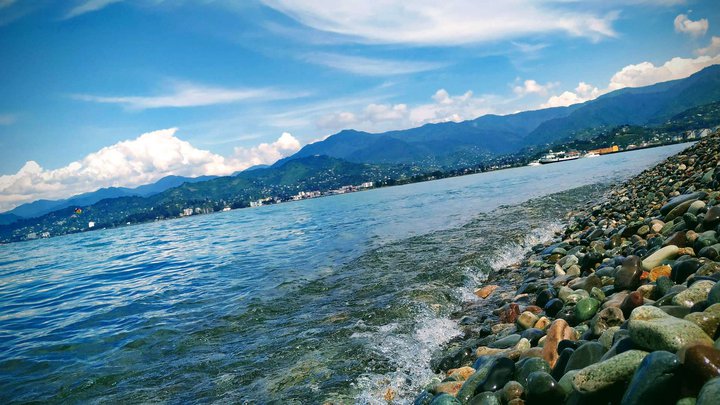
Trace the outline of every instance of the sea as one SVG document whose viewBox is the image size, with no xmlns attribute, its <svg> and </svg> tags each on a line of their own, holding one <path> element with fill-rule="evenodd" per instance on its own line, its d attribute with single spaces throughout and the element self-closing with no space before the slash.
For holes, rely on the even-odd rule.
<svg viewBox="0 0 720 405">
<path fill-rule="evenodd" d="M 409 403 L 434 376 L 429 365 L 446 343 L 462 334 L 454 312 L 477 299 L 473 294 L 490 272 L 518 263 L 533 245 L 550 240 L 562 227 L 569 212 L 604 197 L 608 188 L 689 147 L 688 143 L 531 167 L 523 167 L 354 193 L 10 244 L 0 246 L 0 403 L 109 403 L 386 404 L 385 394 L 391 389 L 394 403 Z"/>
</svg>

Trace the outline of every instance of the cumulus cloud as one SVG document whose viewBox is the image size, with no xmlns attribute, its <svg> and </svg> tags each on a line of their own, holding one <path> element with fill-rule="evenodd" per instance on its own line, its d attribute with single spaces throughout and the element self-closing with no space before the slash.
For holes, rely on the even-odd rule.
<svg viewBox="0 0 720 405">
<path fill-rule="evenodd" d="M 475 97 L 472 91 L 468 91 L 462 94 L 453 96 L 444 89 L 439 89 L 433 94 L 431 103 L 421 104 L 411 107 L 403 103 L 394 104 L 388 103 L 370 103 L 360 111 L 355 112 L 345 111 L 328 114 L 319 118 L 316 123 L 319 128 L 330 131 L 335 131 L 352 127 L 357 129 L 375 132 L 386 130 L 414 127 L 429 123 L 447 122 L 451 121 L 456 122 L 475 118 L 495 110 L 490 96 L 484 97 Z"/>
<path fill-rule="evenodd" d="M 695 50 L 698 55 L 715 56 L 720 55 L 720 37 L 716 36 L 712 36 L 710 44 L 706 47 Z"/>
<path fill-rule="evenodd" d="M 591 100 L 597 97 L 603 93 L 598 88 L 584 82 L 580 82 L 574 91 L 566 91 L 558 95 L 550 97 L 547 102 L 541 105 L 542 108 L 546 108 L 564 106 L 580 103 Z"/>
<path fill-rule="evenodd" d="M 244 148 L 236 147 L 234 151 L 234 160 L 240 162 L 239 165 L 244 169 L 251 166 L 263 164 L 270 164 L 286 156 L 288 156 L 298 151 L 301 147 L 300 142 L 288 132 L 284 132 L 274 143 L 262 143 L 256 147 L 248 148 Z"/>
<path fill-rule="evenodd" d="M 417 61 L 395 60 L 391 60 L 344 55 L 332 53 L 317 52 L 304 55 L 302 59 L 307 62 L 326 66 L 335 69 L 366 76 L 388 76 L 408 74 L 421 72 L 438 69 L 447 65 L 445 63 Z"/>
<path fill-rule="evenodd" d="M 411 8 L 402 0 L 381 0 L 369 2 L 348 2 L 332 0 L 262 0 L 265 4 L 289 16 L 302 24 L 317 30 L 343 35 L 361 42 L 424 45 L 454 45 L 483 42 L 556 32 L 562 32 L 574 37 L 586 37 L 594 40 L 617 36 L 611 25 L 617 14 L 612 13 L 604 15 L 583 11 L 569 3 L 550 0 L 507 0 L 503 1 L 477 0 L 451 0 L 440 2 L 433 0 L 416 0 Z"/>
<path fill-rule="evenodd" d="M 143 134 L 136 138 L 111 145 L 58 169 L 50 170 L 42 168 L 37 162 L 29 161 L 15 174 L 0 176 L 0 211 L 5 211 L 23 203 L 43 198 L 48 199 L 66 198 L 79 193 L 93 191 L 99 188 L 114 186 L 133 187 L 154 182 L 167 175 L 177 175 L 194 177 L 204 175 L 227 175 L 254 165 L 272 163 L 278 159 L 300 149 L 300 143 L 290 133 L 283 133 L 278 140 L 272 143 L 263 143 L 254 148 L 236 149 L 234 156 L 224 157 L 206 150 L 199 149 L 175 136 L 176 127 Z"/>
<path fill-rule="evenodd" d="M 306 96 L 308 93 L 301 93 L 281 92 L 270 88 L 238 89 L 216 87 L 187 82 L 175 81 L 170 84 L 169 89 L 166 93 L 152 96 L 102 96 L 82 94 L 72 96 L 76 99 L 84 101 L 101 103 L 118 104 L 132 110 L 139 110 L 161 108 L 175 108 L 205 106 L 211 105 L 232 103 L 251 100 L 274 100 L 296 98 Z"/>
<path fill-rule="evenodd" d="M 713 37 L 713 41 L 709 47 L 698 50 L 709 53 L 695 58 L 685 58 L 675 57 L 661 65 L 657 66 L 650 62 L 627 65 L 614 74 L 606 87 L 601 89 L 586 83 L 582 82 L 572 91 L 566 91 L 559 95 L 554 95 L 541 105 L 541 108 L 563 106 L 589 101 L 609 92 L 627 87 L 641 87 L 667 81 L 685 78 L 711 65 L 720 64 L 720 56 L 718 50 L 712 47 L 720 48 L 720 38 L 716 42 Z"/>
<path fill-rule="evenodd" d="M 543 96 L 547 95 L 550 90 L 558 85 L 558 83 L 551 83 L 541 84 L 534 80 L 525 80 L 522 84 L 516 85 L 513 89 L 514 93 L 519 96 L 524 96 L 532 94 L 537 94 Z"/>
<path fill-rule="evenodd" d="M 708 20 L 704 18 L 696 21 L 691 20 L 686 14 L 679 14 L 674 20 L 675 31 L 693 36 L 694 37 L 699 37 L 705 35 L 709 27 Z"/>
</svg>

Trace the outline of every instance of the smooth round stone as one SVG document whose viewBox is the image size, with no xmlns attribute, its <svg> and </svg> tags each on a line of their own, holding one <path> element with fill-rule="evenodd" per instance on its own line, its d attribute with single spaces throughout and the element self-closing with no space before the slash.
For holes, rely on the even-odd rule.
<svg viewBox="0 0 720 405">
<path fill-rule="evenodd" d="M 707 297 L 707 300 L 710 305 L 717 303 L 720 303 L 720 283 L 715 283 L 715 284 L 710 290 Z"/>
<path fill-rule="evenodd" d="M 574 389 L 572 382 L 574 378 L 579 371 L 580 370 L 571 370 L 564 375 L 558 380 L 558 384 L 565 394 L 566 395 L 570 394 Z"/>
<path fill-rule="evenodd" d="M 720 206 L 716 205 L 708 209 L 705 215 L 703 222 L 703 227 L 708 229 L 717 225 L 720 221 Z"/>
<path fill-rule="evenodd" d="M 676 352 L 684 346 L 694 343 L 710 345 L 714 343 L 701 328 L 691 322 L 673 317 L 656 307 L 648 306 L 642 306 L 633 310 L 629 320 L 628 327 L 632 341 L 642 347 L 654 350 L 664 350 L 672 352 Z"/>
<path fill-rule="evenodd" d="M 715 378 L 705 383 L 705 384 L 700 391 L 697 398 L 696 405 L 717 405 L 720 398 L 720 378 Z"/>
<path fill-rule="evenodd" d="M 515 346 L 520 340 L 522 336 L 518 334 L 512 334 L 497 340 L 489 344 L 488 347 L 494 348 L 505 349 Z"/>
<path fill-rule="evenodd" d="M 654 299 L 657 299 L 668 294 L 670 290 L 675 284 L 670 278 L 664 276 L 660 276 L 656 281 L 656 288 L 654 292 Z"/>
<path fill-rule="evenodd" d="M 515 364 L 510 358 L 502 357 L 496 360 L 482 383 L 480 383 L 477 390 L 484 391 L 496 391 L 500 389 L 509 381 L 513 378 L 515 371 Z"/>
<path fill-rule="evenodd" d="M 712 347 L 700 345 L 697 345 L 686 348 L 682 354 L 684 369 L 697 377 L 700 381 L 704 382 L 716 377 L 720 376 L 720 351 Z"/>
<path fill-rule="evenodd" d="M 626 320 L 621 309 L 613 307 L 608 307 L 599 311 L 592 319 L 591 324 L 592 331 L 595 336 L 599 336 L 607 329 L 614 326 L 619 326 Z"/>
<path fill-rule="evenodd" d="M 557 348 L 558 343 L 564 339 L 575 340 L 577 339 L 575 332 L 564 319 L 555 319 L 546 332 L 545 342 L 543 346 L 542 355 L 543 359 L 549 363 L 550 367 L 554 366 L 558 356 Z"/>
<path fill-rule="evenodd" d="M 567 286 L 575 290 L 583 290 L 589 293 L 593 287 L 601 288 L 603 285 L 601 279 L 594 274 L 592 274 L 586 277 L 576 279 L 570 282 Z"/>
<path fill-rule="evenodd" d="M 663 261 L 675 258 L 677 256 L 679 249 L 676 245 L 668 245 L 658 250 L 646 258 L 642 262 L 642 266 L 646 271 L 650 271 L 655 267 L 659 266 Z"/>
<path fill-rule="evenodd" d="M 699 191 L 693 193 L 681 195 L 673 198 L 660 208 L 660 213 L 663 215 L 667 215 L 675 208 L 679 205 L 683 203 L 688 201 L 702 199 L 708 196 L 706 192 Z"/>
<path fill-rule="evenodd" d="M 516 381 L 509 381 L 505 385 L 501 391 L 501 395 L 504 401 L 508 402 L 514 399 L 519 398 L 523 395 L 524 391 L 524 387 L 520 383 Z"/>
<path fill-rule="evenodd" d="M 614 286 L 617 291 L 626 290 L 634 290 L 639 286 L 641 277 L 643 270 L 642 262 L 640 258 L 636 256 L 628 256 L 623 262 L 622 266 L 615 274 Z"/>
<path fill-rule="evenodd" d="M 519 361 L 517 364 L 514 380 L 520 382 L 523 386 L 527 386 L 527 379 L 529 375 L 533 372 L 538 371 L 550 372 L 551 368 L 547 362 L 541 358 L 536 357 L 532 357 Z"/>
<path fill-rule="evenodd" d="M 618 326 L 612 326 L 614 327 L 610 327 L 602 333 L 598 339 L 598 342 L 602 344 L 606 349 L 610 349 L 612 345 L 613 338 L 614 334 L 621 328 Z"/>
<path fill-rule="evenodd" d="M 482 392 L 471 399 L 468 403 L 470 405 L 501 405 L 501 402 L 494 393 L 490 392 Z"/>
<path fill-rule="evenodd" d="M 460 405 L 463 403 L 451 395 L 444 393 L 434 397 L 430 405 Z"/>
<path fill-rule="evenodd" d="M 674 403 L 677 399 L 679 392 L 677 388 L 679 381 L 679 377 L 678 373 L 681 366 L 679 359 L 672 353 L 665 351 L 655 351 L 645 357 L 638 368 L 635 372 L 622 400 L 622 405 L 636 405 L 670 403 Z"/>
<path fill-rule="evenodd" d="M 673 304 L 687 307 L 691 307 L 698 302 L 706 300 L 710 291 L 716 283 L 708 280 L 701 280 L 691 285 L 690 287 L 676 295 L 672 300 Z"/>
<path fill-rule="evenodd" d="M 476 372 L 467 379 L 455 397 L 462 403 L 466 403 L 477 394 L 483 391 L 478 388 L 483 383 L 489 372 L 498 360 L 498 358 L 488 356 L 484 356 L 479 358 L 473 365 L 476 370 Z"/>
<path fill-rule="evenodd" d="M 575 305 L 574 312 L 575 318 L 578 322 L 582 322 L 591 319 L 596 313 L 600 306 L 600 302 L 593 298 L 583 298 Z"/>
<path fill-rule="evenodd" d="M 562 400 L 565 396 L 565 394 L 556 381 L 551 375 L 546 372 L 540 371 L 535 371 L 528 376 L 526 395 L 527 404 L 541 404 L 556 403 Z"/>
<path fill-rule="evenodd" d="M 620 309 L 624 317 L 629 317 L 633 310 L 638 307 L 643 305 L 644 301 L 644 298 L 641 293 L 637 292 L 638 291 L 634 291 L 628 294 L 621 304 Z"/>
<path fill-rule="evenodd" d="M 596 299 L 601 302 L 603 302 L 606 298 L 606 296 L 602 289 L 595 287 L 593 287 L 590 292 L 590 296 L 595 299 Z"/>
<path fill-rule="evenodd" d="M 709 337 L 715 337 L 718 330 L 718 326 L 720 325 L 720 304 L 713 304 L 707 308 L 702 312 L 696 312 L 686 315 L 684 319 L 694 323 L 700 327 Z"/>
<path fill-rule="evenodd" d="M 539 318 L 537 315 L 529 311 L 524 311 L 526 312 L 521 313 L 516 322 L 520 329 L 527 329 L 532 328 Z"/>
<path fill-rule="evenodd" d="M 605 348 L 601 343 L 593 341 L 581 345 L 571 356 L 565 369 L 565 373 L 571 370 L 578 370 L 599 362 L 607 350 Z"/>
<path fill-rule="evenodd" d="M 535 328 L 531 328 L 522 332 L 521 337 L 527 339 L 530 343 L 532 347 L 537 346 L 538 342 L 545 334 L 543 330 Z"/>
<path fill-rule="evenodd" d="M 691 309 L 686 307 L 675 305 L 667 305 L 659 307 L 659 308 L 669 315 L 673 316 L 677 318 L 683 318 L 688 315 L 691 311 Z"/>
<path fill-rule="evenodd" d="M 632 350 L 619 354 L 607 360 L 591 365 L 580 370 L 573 379 L 573 385 L 575 390 L 583 394 L 596 392 L 619 382 L 630 380 L 635 371 L 644 358 L 649 353 L 639 350 Z"/>
<path fill-rule="evenodd" d="M 559 379 L 565 374 L 565 370 L 568 362 L 572 356 L 575 350 L 571 348 L 565 348 L 560 351 L 558 359 L 553 368 L 551 374 L 555 379 Z"/>
<path fill-rule="evenodd" d="M 536 301 L 535 300 L 536 305 L 540 307 L 544 307 L 550 299 L 556 298 L 556 293 L 554 289 L 544 289 L 537 294 Z"/>
<path fill-rule="evenodd" d="M 562 286 L 558 292 L 558 298 L 562 300 L 564 302 L 567 298 L 570 295 L 574 293 L 574 290 L 566 286 Z"/>
</svg>

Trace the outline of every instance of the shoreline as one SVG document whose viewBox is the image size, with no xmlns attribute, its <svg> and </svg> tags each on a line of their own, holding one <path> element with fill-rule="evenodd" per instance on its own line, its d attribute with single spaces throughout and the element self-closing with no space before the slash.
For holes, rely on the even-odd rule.
<svg viewBox="0 0 720 405">
<path fill-rule="evenodd" d="M 329 193 L 314 197 L 295 200 L 280 201 L 276 203 L 266 204 L 256 207 L 250 206 L 228 210 L 220 210 L 211 212 L 188 215 L 138 222 L 130 222 L 126 224 L 121 224 L 117 226 L 100 226 L 44 237 L 44 236 L 11 240 L 0 240 L 0 245 L 6 245 L 25 242 L 59 237 L 76 234 L 112 229 L 122 228 L 150 223 L 172 220 L 177 220 L 192 217 L 216 214 L 250 208 L 257 208 L 314 199 L 374 190 L 387 188 L 441 180 L 452 178 L 489 173 L 500 171 L 528 167 L 527 160 L 523 160 L 522 163 L 483 170 L 477 170 L 469 168 L 452 170 L 444 172 L 442 176 L 437 177 L 429 173 L 423 174 L 421 179 L 406 178 L 400 179 L 392 184 L 379 184 L 369 188 L 364 188 L 349 192 L 334 194 Z M 622 150 L 598 156 L 615 155 L 624 153 L 675 145 L 690 144 L 698 141 L 684 141 L 673 142 L 634 148 L 627 150 Z M 330 190 L 320 191 L 322 193 Z M 0 226 L 10 226 L 11 224 Z"/>
<path fill-rule="evenodd" d="M 466 321 L 460 338 L 450 343 L 431 368 L 443 377 L 430 382 L 416 398 L 414 404 L 630 403 L 716 403 L 720 398 L 720 287 L 720 274 L 720 160 L 719 134 L 714 134 L 610 190 L 605 197 L 575 214 L 561 235 L 552 242 L 534 247 L 517 265 L 495 271 L 475 293 L 479 302 L 466 304 L 457 317 Z M 392 403 L 394 392 L 389 388 L 383 399 Z"/>
</svg>

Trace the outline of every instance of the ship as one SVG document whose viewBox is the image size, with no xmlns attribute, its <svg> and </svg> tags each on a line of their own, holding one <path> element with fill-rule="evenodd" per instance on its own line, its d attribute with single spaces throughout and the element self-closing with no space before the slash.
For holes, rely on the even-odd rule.
<svg viewBox="0 0 720 405">
<path fill-rule="evenodd" d="M 546 164 L 564 161 L 573 160 L 580 158 L 580 154 L 577 152 L 554 152 L 550 151 L 550 152 L 540 158 L 539 162 L 542 164 Z"/>
</svg>

